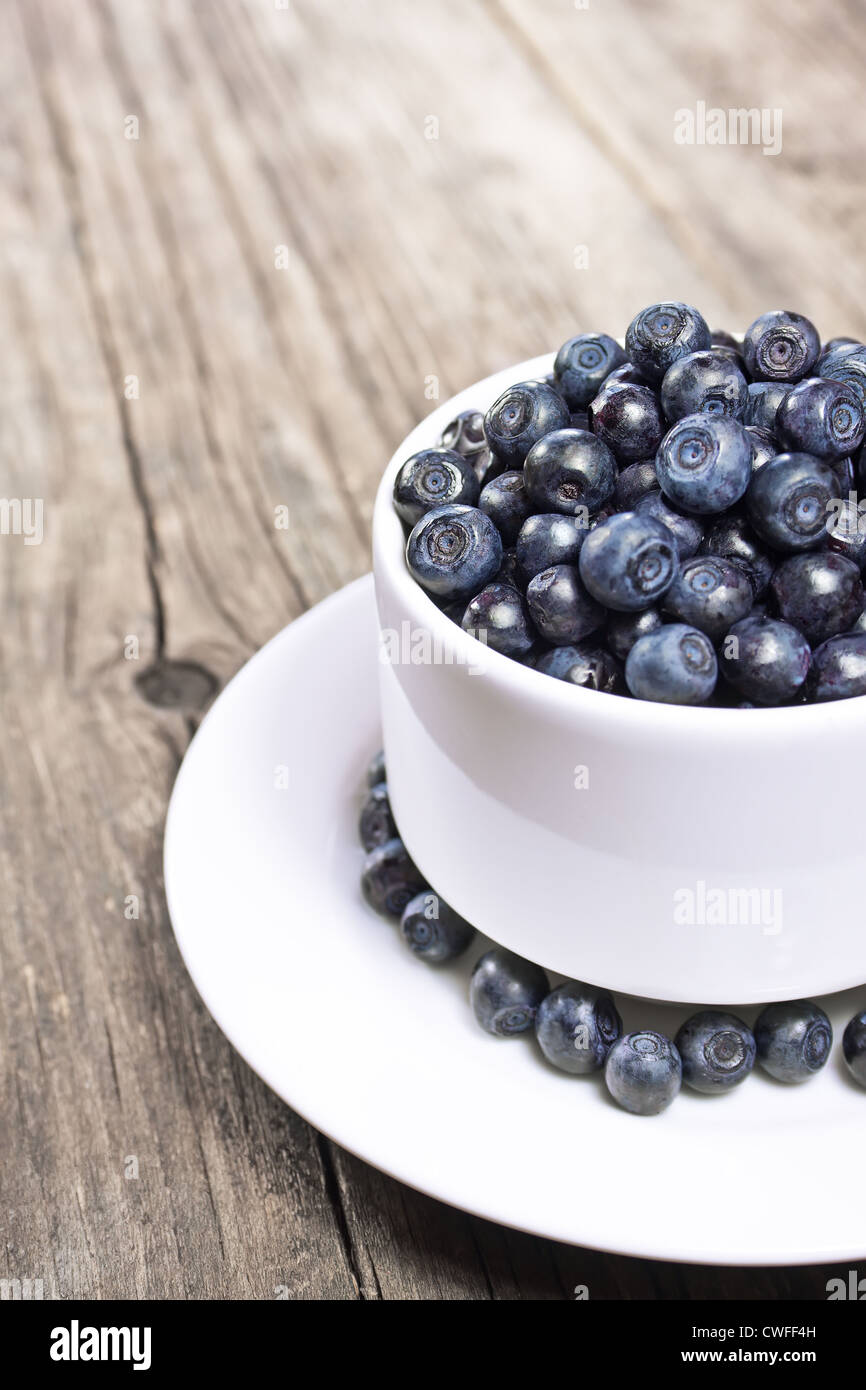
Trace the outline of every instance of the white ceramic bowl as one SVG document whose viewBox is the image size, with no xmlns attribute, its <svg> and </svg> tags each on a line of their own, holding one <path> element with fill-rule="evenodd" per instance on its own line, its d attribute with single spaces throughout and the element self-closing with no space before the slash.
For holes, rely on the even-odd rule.
<svg viewBox="0 0 866 1390">
<path fill-rule="evenodd" d="M 485 648 L 442 614 L 411 577 L 405 563 L 403 530 L 390 502 L 395 474 L 408 455 L 436 444 L 446 423 L 464 408 L 486 409 L 509 384 L 549 372 L 553 357 L 544 356 L 488 377 L 434 410 L 401 444 L 383 476 L 374 514 L 374 569 L 381 636 L 381 703 L 390 794 L 400 831 L 412 855 L 438 892 L 480 930 L 512 950 L 563 974 L 626 992 L 669 1001 L 744 1004 L 830 992 L 866 981 L 866 866 L 861 845 L 866 774 L 866 697 L 821 705 L 752 711 L 667 706 L 572 687 Z"/>
</svg>

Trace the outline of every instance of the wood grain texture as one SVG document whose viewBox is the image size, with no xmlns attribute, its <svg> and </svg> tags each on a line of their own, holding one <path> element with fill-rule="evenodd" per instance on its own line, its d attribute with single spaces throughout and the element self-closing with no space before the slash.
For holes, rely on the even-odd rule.
<svg viewBox="0 0 866 1390">
<path fill-rule="evenodd" d="M 731 0 L 723 6 L 675 0 L 429 0 L 421 7 L 383 0 L 76 0 L 11 0 L 0 8 L 2 468 L 4 496 L 44 499 L 44 543 L 0 536 L 2 737 L 0 996 L 0 1278 L 39 1278 L 55 1298 L 564 1299 L 585 1283 L 592 1298 L 822 1297 L 827 1272 L 694 1269 L 621 1259 L 553 1244 L 478 1221 L 400 1186 L 329 1144 L 275 1098 L 233 1052 L 197 998 L 174 945 L 161 888 L 161 840 L 166 799 L 185 747 L 213 691 L 290 618 L 367 568 L 374 485 L 394 446 L 432 401 L 502 365 L 548 349 L 579 328 L 623 328 L 637 308 L 664 295 L 698 302 L 719 326 L 738 327 L 778 300 L 815 316 L 828 334 L 866 332 L 861 247 L 866 211 L 855 179 L 865 135 L 855 119 L 865 42 L 856 9 Z M 756 148 L 696 149 L 673 144 L 673 111 L 697 102 L 784 108 L 784 151 L 773 160 Z M 274 527 L 278 507 L 290 508 L 289 530 Z"/>
</svg>

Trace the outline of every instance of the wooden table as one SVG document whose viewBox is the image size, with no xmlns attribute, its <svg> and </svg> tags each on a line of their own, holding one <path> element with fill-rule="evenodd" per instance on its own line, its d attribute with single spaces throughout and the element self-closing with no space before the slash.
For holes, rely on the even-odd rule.
<svg viewBox="0 0 866 1390">
<path fill-rule="evenodd" d="M 2 936 L 0 943 L 2 1278 L 42 1278 L 46 1297 L 331 1298 L 567 1298 L 583 1283 L 593 1298 L 696 1298 L 750 1294 L 823 1297 L 827 1271 L 723 1271 L 618 1259 L 519 1235 L 452 1210 L 388 1180 L 325 1140 L 277 1100 L 237 1057 L 203 1008 L 177 954 L 163 899 L 160 849 L 166 800 L 186 746 L 210 697 L 263 642 L 301 611 L 368 568 L 371 500 L 393 446 L 438 397 L 584 328 L 622 331 L 636 309 L 663 296 L 697 302 L 716 326 L 741 327 L 767 306 L 790 305 L 814 317 L 827 335 L 866 333 L 861 95 L 866 39 L 857 9 L 804 2 L 649 0 L 345 0 L 8 0 L 0 9 L 2 143 L 2 490 L 8 499 L 42 499 L 45 537 L 2 535 Z M 697 105 L 783 109 L 783 151 L 676 144 L 674 112 Z"/>
</svg>

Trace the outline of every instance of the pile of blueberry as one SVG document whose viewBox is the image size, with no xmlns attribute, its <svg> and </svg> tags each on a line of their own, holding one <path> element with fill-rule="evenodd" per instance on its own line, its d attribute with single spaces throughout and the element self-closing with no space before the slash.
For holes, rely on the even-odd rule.
<svg viewBox="0 0 866 1390">
<path fill-rule="evenodd" d="M 533 1033 L 546 1060 L 573 1076 L 602 1072 L 610 1094 L 621 1107 L 640 1116 L 660 1113 L 673 1101 L 683 1084 L 706 1095 L 721 1095 L 743 1082 L 757 1063 L 778 1082 L 804 1082 L 826 1065 L 834 1038 L 829 1018 L 817 1004 L 807 1001 L 770 1004 L 761 1012 L 752 1030 L 733 1013 L 707 1009 L 687 1018 L 673 1041 L 650 1029 L 623 1034 L 621 1019 L 612 996 L 603 989 L 571 980 L 552 990 L 544 969 L 499 946 L 479 957 L 470 979 L 470 1004 L 481 1027 L 498 1038 Z M 360 813 L 359 834 L 366 855 L 361 881 L 363 896 L 378 913 L 400 923 L 402 939 L 417 958 L 437 966 L 462 956 L 475 939 L 475 929 L 430 888 L 401 841 L 389 804 L 384 758 L 380 752 L 369 765 L 367 793 Z M 850 1020 L 843 1037 L 843 1055 L 853 1077 L 866 1088 L 866 1009 Z"/>
<path fill-rule="evenodd" d="M 668 302 L 642 310 L 628 327 L 624 350 L 606 334 L 581 334 L 562 344 L 549 377 L 511 385 L 486 412 L 465 411 L 446 427 L 438 447 L 421 451 L 404 462 L 394 485 L 394 507 L 408 530 L 407 563 L 414 578 L 450 618 L 494 649 L 540 671 L 587 688 L 673 704 L 718 704 L 744 708 L 840 699 L 866 693 L 866 616 L 861 571 L 866 561 L 866 515 L 862 519 L 855 489 L 866 486 L 866 346 L 848 338 L 822 342 L 808 318 L 777 310 L 758 317 L 739 344 L 727 333 L 712 333 L 696 308 Z"/>
</svg>

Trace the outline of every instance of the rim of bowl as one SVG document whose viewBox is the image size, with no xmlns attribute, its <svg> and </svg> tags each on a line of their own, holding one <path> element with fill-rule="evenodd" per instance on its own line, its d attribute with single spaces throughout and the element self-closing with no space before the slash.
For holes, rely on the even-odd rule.
<svg viewBox="0 0 866 1390">
<path fill-rule="evenodd" d="M 862 724 L 865 696 L 805 705 L 758 707 L 752 710 L 685 705 L 640 700 L 589 690 L 553 678 L 487 647 L 484 676 L 495 690 L 512 698 L 532 701 L 565 717 L 578 708 L 584 717 L 591 714 L 610 728 L 633 732 L 637 728 L 702 738 L 736 733 L 739 739 L 764 741 L 770 734 L 787 741 L 798 732 L 825 730 L 844 735 Z M 386 577 L 412 624 L 429 632 L 438 649 L 453 654 L 454 664 L 471 665 L 477 658 L 477 640 L 446 616 L 412 576 L 405 560 L 406 542 L 402 523 L 393 508 L 392 497 L 395 476 L 405 459 L 422 448 L 435 447 L 445 425 L 461 411 L 473 408 L 486 409 L 509 385 L 543 376 L 552 370 L 554 352 L 517 363 L 481 379 L 439 404 L 410 431 L 391 457 L 378 487 L 373 514 L 374 573 L 378 585 L 380 574 Z"/>
</svg>

